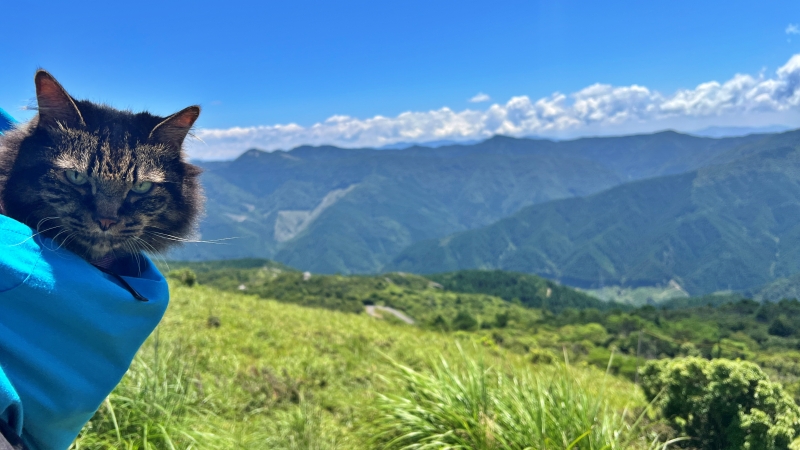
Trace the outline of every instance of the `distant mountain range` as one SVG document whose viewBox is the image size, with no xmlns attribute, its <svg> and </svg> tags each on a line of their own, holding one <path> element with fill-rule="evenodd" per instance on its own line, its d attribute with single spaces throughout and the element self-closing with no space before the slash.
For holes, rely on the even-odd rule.
<svg viewBox="0 0 800 450">
<path fill-rule="evenodd" d="M 444 146 L 463 145 L 472 145 L 481 142 L 481 140 L 466 140 L 462 141 L 446 140 L 438 140 L 436 141 L 431 141 L 419 143 L 409 142 L 400 142 L 379 147 L 378 150 L 401 150 L 416 146 L 421 147 L 436 148 Z"/>
<path fill-rule="evenodd" d="M 753 134 L 767 134 L 783 132 L 791 129 L 791 127 L 781 125 L 769 125 L 771 126 L 753 127 L 737 127 L 733 126 L 729 127 L 713 126 L 689 132 L 688 134 L 705 137 L 713 137 L 717 138 L 722 137 L 730 137 L 743 136 Z"/>
<path fill-rule="evenodd" d="M 673 280 L 693 295 L 723 290 L 752 291 L 777 279 L 800 272 L 800 131 L 768 135 L 717 154 L 702 167 L 684 173 L 627 183 L 593 195 L 529 206 L 508 217 L 488 226 L 455 234 L 441 239 L 415 243 L 398 255 L 385 269 L 428 273 L 470 268 L 504 269 L 537 274 L 579 287 L 594 288 L 606 284 L 633 286 L 665 285 Z"/>
<path fill-rule="evenodd" d="M 756 152 L 764 135 L 720 139 L 697 137 L 669 131 L 646 135 L 579 139 L 566 141 L 496 137 L 471 145 L 447 145 L 436 148 L 415 146 L 402 150 L 348 149 L 332 147 L 300 147 L 287 152 L 248 151 L 233 161 L 204 163 L 203 181 L 208 198 L 207 215 L 200 227 L 201 240 L 235 239 L 190 245 L 170 255 L 173 259 L 198 260 L 250 257 L 270 258 L 300 269 L 323 273 L 371 273 L 394 267 L 419 267 L 397 258 L 449 235 L 488 226 L 529 207 L 559 200 L 587 197 L 633 181 L 686 173 Z M 542 272 L 566 281 L 583 277 L 570 277 L 566 272 Z M 541 272 L 539 266 L 519 267 L 521 272 Z M 445 271 L 429 265 L 418 270 Z"/>
</svg>

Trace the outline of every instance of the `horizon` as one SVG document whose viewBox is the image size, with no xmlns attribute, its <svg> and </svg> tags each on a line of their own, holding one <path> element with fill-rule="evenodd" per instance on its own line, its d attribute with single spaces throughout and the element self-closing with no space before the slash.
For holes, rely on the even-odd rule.
<svg viewBox="0 0 800 450">
<path fill-rule="evenodd" d="M 245 149 L 235 156 L 225 159 L 208 159 L 190 158 L 194 161 L 203 162 L 220 162 L 233 161 L 247 153 L 253 151 L 268 153 L 279 152 L 288 153 L 301 148 L 311 148 L 318 149 L 326 147 L 354 150 L 392 151 L 403 151 L 414 147 L 427 148 L 432 150 L 452 146 L 471 146 L 480 144 L 499 137 L 520 140 L 546 141 L 555 143 L 576 141 L 587 139 L 609 139 L 639 136 L 651 136 L 670 132 L 687 136 L 706 139 L 722 139 L 756 135 L 781 134 L 800 130 L 800 126 L 795 128 L 776 126 L 771 126 L 755 128 L 747 127 L 721 127 L 713 126 L 690 132 L 683 131 L 670 128 L 648 132 L 624 134 L 590 135 L 562 139 L 537 136 L 515 136 L 496 134 L 484 139 L 460 142 L 440 141 L 434 141 L 410 143 L 399 143 L 385 147 L 349 147 L 330 144 L 301 144 L 290 148 L 269 150 L 253 147 Z M 719 129 L 723 134 L 718 135 L 711 133 Z"/>
<path fill-rule="evenodd" d="M 660 4 L 633 4 L 621 0 L 589 5 L 575 1 L 514 2 L 491 8 L 479 2 L 411 2 L 400 5 L 354 1 L 335 4 L 312 1 L 267 5 L 241 1 L 223 9 L 181 2 L 158 4 L 149 0 L 123 11 L 116 5 L 65 5 L 49 0 L 34 4 L 18 4 L 4 12 L 0 25 L 19 42 L 4 48 L 7 69 L 0 74 L 0 106 L 22 122 L 33 116 L 33 73 L 39 66 L 50 71 L 74 97 L 106 102 L 118 108 L 167 115 L 193 103 L 203 107 L 194 139 L 186 147 L 193 159 L 229 160 L 248 148 L 288 149 L 303 145 L 334 145 L 342 147 L 382 147 L 406 143 L 483 140 L 497 134 L 563 139 L 653 132 L 669 128 L 688 133 L 712 127 L 797 127 L 800 122 L 800 5 L 784 2 L 754 5 L 747 2 L 675 2 Z M 36 33 L 31 33 L 28 17 L 37 17 Z M 97 27 L 75 28 L 71 23 L 93 23 Z"/>
</svg>

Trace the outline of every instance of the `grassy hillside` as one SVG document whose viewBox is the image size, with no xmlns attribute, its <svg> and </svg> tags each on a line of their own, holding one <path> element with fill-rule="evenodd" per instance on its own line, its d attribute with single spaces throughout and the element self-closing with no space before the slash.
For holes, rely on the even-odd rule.
<svg viewBox="0 0 800 450">
<path fill-rule="evenodd" d="M 375 273 L 407 246 L 422 240 L 443 237 L 452 233 L 487 225 L 530 205 L 558 199 L 592 194 L 624 182 L 697 169 L 727 151 L 763 138 L 756 136 L 721 139 L 702 138 L 668 132 L 647 135 L 583 139 L 559 142 L 498 136 L 474 145 L 455 145 L 436 148 L 414 147 L 402 150 L 344 149 L 333 147 L 300 147 L 285 153 L 250 150 L 231 162 L 204 163 L 203 184 L 208 194 L 208 212 L 199 229 L 203 240 L 233 238 L 218 244 L 189 244 L 172 255 L 175 259 L 195 260 L 252 257 L 272 258 L 295 267 L 321 273 Z"/>
<path fill-rule="evenodd" d="M 495 271 L 461 271 L 424 277 L 401 273 L 391 273 L 378 276 L 357 276 L 304 275 L 264 260 L 236 260 L 229 263 L 172 263 L 173 267 L 196 268 L 198 281 L 231 292 L 253 293 L 263 298 L 363 315 L 367 304 L 393 308 L 410 317 L 418 328 L 442 331 L 466 331 L 479 333 L 483 342 L 523 354 L 530 353 L 536 360 L 557 361 L 565 351 L 570 360 L 605 368 L 613 350 L 617 353 L 611 368 L 612 372 L 632 379 L 642 358 L 689 356 L 699 354 L 707 358 L 725 356 L 759 362 L 773 375 L 790 384 L 793 392 L 800 394 L 800 362 L 800 355 L 794 350 L 800 346 L 800 306 L 794 301 L 760 304 L 733 293 L 694 297 L 676 297 L 659 303 L 657 308 L 649 305 L 634 309 L 630 306 L 604 302 L 532 275 Z M 401 324 L 391 313 L 378 314 L 389 322 Z M 181 269 L 174 269 L 169 276 L 181 280 Z"/>
<path fill-rule="evenodd" d="M 602 285 L 618 285 L 630 287 L 666 285 L 674 281 L 691 295 L 698 295 L 723 290 L 749 291 L 776 279 L 800 272 L 800 155 L 800 145 L 766 148 L 725 165 L 705 168 L 695 172 L 629 183 L 589 197 L 563 200 L 529 207 L 486 228 L 459 233 L 446 238 L 414 244 L 397 257 L 386 269 L 430 273 L 474 268 L 510 270 L 537 274 L 582 288 L 596 288 Z M 800 143 L 800 132 L 790 132 L 774 143 L 780 145 L 791 138 Z"/>
<path fill-rule="evenodd" d="M 199 286 L 191 288 L 172 285 L 173 299 L 162 324 L 141 349 L 126 378 L 85 428 L 73 449 L 151 448 L 256 449 L 326 449 L 409 448 L 392 441 L 409 416 L 402 416 L 407 392 L 436 394 L 448 400 L 471 382 L 484 383 L 501 380 L 524 388 L 527 397 L 508 397 L 514 390 L 487 387 L 483 397 L 474 397 L 477 406 L 487 394 L 495 405 L 476 418 L 474 430 L 454 435 L 471 448 L 494 448 L 491 443 L 478 443 L 490 431 L 499 437 L 537 428 L 513 420 L 528 420 L 519 415 L 495 416 L 495 407 L 522 407 L 549 413 L 550 431 L 545 436 L 518 438 L 552 448 L 564 448 L 575 439 L 596 449 L 610 443 L 616 448 L 647 448 L 648 432 L 630 427 L 634 417 L 628 412 L 643 407 L 643 398 L 630 382 L 603 376 L 599 370 L 579 367 L 561 368 L 544 364 L 533 364 L 529 353 L 508 350 L 484 339 L 481 333 L 442 333 L 401 325 L 395 325 L 363 315 L 307 308 Z M 432 426 L 457 427 L 468 425 L 472 412 L 455 403 L 446 409 L 459 424 L 449 424 L 434 414 L 425 422 Z M 473 399 L 468 389 L 462 399 Z M 537 392 L 548 395 L 536 401 Z"/>
<path fill-rule="evenodd" d="M 412 319 L 418 326 L 436 329 L 465 329 L 508 327 L 527 327 L 541 318 L 539 312 L 529 308 L 518 302 L 509 302 L 488 292 L 447 289 L 427 278 L 403 273 L 390 273 L 377 276 L 306 275 L 270 261 L 253 259 L 231 261 L 231 265 L 226 267 L 226 262 L 171 262 L 175 274 L 186 268 L 196 271 L 198 282 L 228 291 L 253 294 L 266 299 L 274 299 L 283 302 L 354 313 L 365 313 L 365 306 L 372 305 L 400 310 Z M 593 299 L 564 287 L 553 300 L 560 299 L 571 300 L 566 291 L 572 292 L 577 299 Z M 553 310 L 557 311 L 570 306 L 578 306 L 571 303 L 560 304 L 553 302 Z M 542 299 L 547 292 L 541 291 Z"/>
<path fill-rule="evenodd" d="M 375 277 L 306 275 L 263 259 L 238 261 L 174 264 L 169 275 L 173 300 L 162 323 L 139 352 L 126 377 L 81 433 L 73 449 L 135 449 L 190 448 L 363 449 L 408 450 L 425 448 L 514 449 L 665 449 L 665 442 L 693 449 L 700 438 L 702 450 L 720 448 L 720 442 L 763 441 L 766 449 L 784 449 L 800 431 L 800 352 L 800 302 L 760 303 L 733 295 L 671 299 L 656 307 L 594 309 L 584 295 L 526 274 L 469 271 L 436 275 L 437 281 L 398 272 Z M 400 308 L 417 320 L 411 325 L 382 310 L 374 317 L 364 313 L 364 304 Z M 559 298 L 572 304 L 557 311 L 527 307 L 540 304 L 544 300 Z M 701 396 L 707 404 L 736 404 L 734 409 L 695 405 Z M 718 430 L 722 422 L 726 431 L 712 435 L 703 430 Z M 634 382 L 641 382 L 650 406 Z M 514 297 L 508 302 L 489 293 Z"/>
<path fill-rule="evenodd" d="M 475 327 L 494 328 L 501 321 L 504 327 L 538 320 L 538 313 L 533 312 L 532 307 L 557 313 L 569 308 L 580 309 L 594 308 L 602 310 L 624 307 L 624 305 L 600 300 L 580 292 L 534 275 L 497 271 L 465 271 L 433 275 L 425 277 L 399 272 L 372 276 L 356 275 L 347 276 L 335 275 L 304 274 L 269 260 L 244 259 L 240 260 L 201 262 L 170 262 L 170 267 L 176 271 L 186 268 L 195 272 L 200 283 L 229 291 L 241 291 L 267 298 L 291 303 L 357 313 L 364 311 L 364 305 L 384 306 L 401 310 L 412 317 L 418 325 L 438 328 L 451 323 L 460 312 L 467 313 L 476 319 Z"/>
</svg>

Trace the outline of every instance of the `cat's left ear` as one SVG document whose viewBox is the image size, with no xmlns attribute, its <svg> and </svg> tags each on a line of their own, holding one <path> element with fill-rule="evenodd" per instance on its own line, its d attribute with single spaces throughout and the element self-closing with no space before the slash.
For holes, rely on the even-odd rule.
<svg viewBox="0 0 800 450">
<path fill-rule="evenodd" d="M 154 142 L 165 143 L 175 147 L 180 148 L 185 138 L 200 114 L 200 106 L 190 106 L 170 116 L 156 126 L 150 133 L 149 139 Z"/>
<path fill-rule="evenodd" d="M 52 75 L 45 71 L 40 69 L 35 76 L 35 82 L 38 105 L 39 117 L 39 123 L 49 126 L 55 126 L 61 124 L 73 127 L 81 126 L 85 125 L 83 118 L 75 102 L 71 97 Z"/>
</svg>

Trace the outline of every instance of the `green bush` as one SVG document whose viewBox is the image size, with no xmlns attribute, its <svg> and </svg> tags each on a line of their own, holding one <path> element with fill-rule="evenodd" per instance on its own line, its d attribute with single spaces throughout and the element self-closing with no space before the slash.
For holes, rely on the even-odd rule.
<svg viewBox="0 0 800 450">
<path fill-rule="evenodd" d="M 749 362 L 718 359 L 711 361 L 699 358 L 650 361 L 641 370 L 643 388 L 647 397 L 659 406 L 663 415 L 678 432 L 693 438 L 685 443 L 689 448 L 705 449 L 750 449 L 769 450 L 786 449 L 800 431 L 800 409 L 779 383 L 771 382 L 758 366 Z"/>
<path fill-rule="evenodd" d="M 175 279 L 184 285 L 190 287 L 194 286 L 197 282 L 197 276 L 193 270 L 187 268 L 183 268 L 170 271 L 168 275 L 170 279 Z"/>
<path fill-rule="evenodd" d="M 455 330 L 471 331 L 476 329 L 478 327 L 478 323 L 476 319 L 470 314 L 466 311 L 460 310 L 452 321 L 452 328 Z"/>
</svg>

